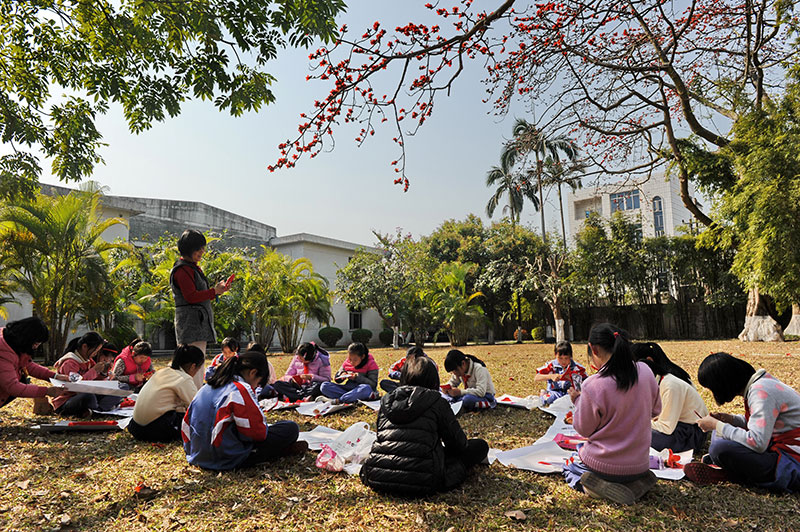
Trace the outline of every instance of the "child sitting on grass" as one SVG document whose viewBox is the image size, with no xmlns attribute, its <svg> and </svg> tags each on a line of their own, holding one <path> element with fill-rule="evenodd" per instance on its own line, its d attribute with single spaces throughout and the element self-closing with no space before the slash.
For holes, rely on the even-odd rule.
<svg viewBox="0 0 800 532">
<path fill-rule="evenodd" d="M 128 346 L 121 351 L 114 361 L 112 378 L 125 385 L 127 388 L 138 392 L 147 380 L 153 374 L 152 361 L 151 363 L 152 348 L 149 342 L 139 341 L 134 344 Z"/>
<path fill-rule="evenodd" d="M 567 390 L 571 387 L 580 390 L 581 384 L 587 375 L 584 367 L 573 360 L 572 345 L 567 341 L 560 341 L 555 345 L 554 350 L 555 359 L 538 369 L 534 378 L 534 382 L 547 381 L 546 389 L 540 394 L 543 398 L 543 404 L 547 405 L 551 404 L 557 399 L 567 394 Z"/>
<path fill-rule="evenodd" d="M 404 366 L 406 364 L 415 357 L 427 357 L 427 355 L 421 347 L 413 346 L 408 349 L 405 357 L 402 358 L 393 364 L 388 371 L 388 379 L 384 379 L 380 381 L 380 388 L 389 393 L 396 389 L 399 385 L 399 381 L 401 377 L 401 373 Z M 436 366 L 435 361 L 433 366 Z"/>
<path fill-rule="evenodd" d="M 800 394 L 762 369 L 756 370 L 748 363 L 721 351 L 705 357 L 698 370 L 698 382 L 713 393 L 715 401 L 722 406 L 740 396 L 744 399 L 744 415 L 714 413 L 696 421 L 703 431 L 714 431 L 708 453 L 702 462 L 692 462 L 684 467 L 686 478 L 700 485 L 728 481 L 754 485 L 775 491 L 794 492 L 800 491 Z"/>
<path fill-rule="evenodd" d="M 206 381 L 213 375 L 219 365 L 226 360 L 234 355 L 238 354 L 240 348 L 239 343 L 237 340 L 231 337 L 225 337 L 221 344 L 221 353 L 214 357 L 210 365 L 206 370 L 204 377 Z"/>
<path fill-rule="evenodd" d="M 181 345 L 174 352 L 170 367 L 160 369 L 143 386 L 135 403 L 133 417 L 127 428 L 133 437 L 138 440 L 165 443 L 181 440 L 181 422 L 185 412 L 197 392 L 193 377 L 202 368 L 204 360 L 203 352 L 197 346 Z"/>
<path fill-rule="evenodd" d="M 430 358 L 418 356 L 407 360 L 401 372 L 400 386 L 382 398 L 377 420 L 377 439 L 360 471 L 362 483 L 378 491 L 407 496 L 422 496 L 455 488 L 465 480 L 468 469 L 486 459 L 489 448 L 487 443 L 480 439 L 467 439 L 448 403 L 439 392 L 438 369 Z"/>
<path fill-rule="evenodd" d="M 55 363 L 54 367 L 59 374 L 69 377 L 72 373 L 79 375 L 82 380 L 108 380 L 109 372 L 113 358 L 112 354 L 102 351 L 105 342 L 101 335 L 96 332 L 87 332 L 83 336 L 74 338 L 69 343 L 63 356 Z M 85 418 L 91 417 L 91 410 L 108 410 L 101 407 L 99 402 L 109 397 L 111 402 L 119 402 L 118 397 L 85 393 L 65 392 L 53 399 L 53 404 L 56 414 L 63 416 L 75 416 Z"/>
<path fill-rule="evenodd" d="M 589 439 L 579 448 L 574 461 L 564 466 L 563 474 L 571 488 L 597 498 L 604 498 L 622 504 L 632 504 L 655 485 L 656 477 L 649 469 L 649 450 L 651 438 L 650 420 L 661 412 L 661 404 L 658 386 L 651 370 L 643 363 L 633 362 L 627 333 L 609 324 L 594 326 L 589 334 L 588 353 L 591 365 L 598 373 L 585 379 L 580 392 L 571 387 L 568 392 L 574 404 L 573 427 L 582 436 Z"/>
<path fill-rule="evenodd" d="M 303 400 L 308 401 L 316 399 L 321 394 L 320 389 L 322 384 L 331 380 L 331 370 L 329 353 L 312 342 L 302 344 L 297 348 L 294 356 L 284 376 L 272 385 L 277 393 L 292 402 Z"/>
<path fill-rule="evenodd" d="M 228 470 L 253 466 L 283 456 L 303 453 L 307 448 L 306 442 L 297 442 L 299 431 L 298 425 L 290 421 L 281 421 L 268 426 L 257 402 L 254 389 L 265 384 L 269 374 L 265 354 L 254 351 L 249 351 L 224 361 L 209 381 L 196 394 L 184 416 L 181 430 L 184 448 L 189 463 L 208 470 Z"/>
<path fill-rule="evenodd" d="M 668 448 L 676 453 L 692 450 L 700 453 L 708 437 L 697 425 L 698 418 L 708 415 L 708 410 L 703 400 L 693 385 L 687 373 L 669 359 L 658 344 L 650 342 L 633 344 L 631 349 L 634 360 L 643 362 L 649 366 L 658 381 L 662 408 L 660 415 L 651 421 L 652 436 L 651 447 L 658 451 Z"/>
<path fill-rule="evenodd" d="M 334 377 L 334 382 L 323 382 L 320 388 L 321 395 L 330 399 L 333 404 L 346 403 L 352 403 L 362 400 L 369 400 L 377 398 L 377 384 L 379 368 L 373 357 L 363 343 L 357 342 L 349 344 L 347 358 Z"/>
<path fill-rule="evenodd" d="M 448 352 L 444 362 L 445 370 L 453 374 L 449 382 L 443 389 L 446 395 L 450 397 L 452 402 L 462 401 L 464 410 L 469 411 L 496 408 L 495 391 L 491 376 L 484 362 L 476 357 L 454 349 Z M 464 390 L 457 388 L 463 382 Z"/>
</svg>

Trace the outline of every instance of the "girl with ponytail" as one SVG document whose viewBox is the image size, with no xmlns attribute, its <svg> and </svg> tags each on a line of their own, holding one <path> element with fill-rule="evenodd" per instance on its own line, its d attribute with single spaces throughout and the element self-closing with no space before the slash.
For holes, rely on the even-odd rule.
<svg viewBox="0 0 800 532">
<path fill-rule="evenodd" d="M 655 485 L 656 478 L 649 469 L 649 450 L 651 439 L 650 420 L 661 412 L 661 403 L 658 386 L 652 372 L 647 365 L 632 358 L 631 345 L 626 332 L 610 324 L 601 324 L 593 327 L 590 333 L 587 349 L 590 366 L 598 372 L 584 380 L 580 393 L 571 387 L 568 391 L 575 405 L 573 425 L 578 433 L 589 440 L 579 448 L 575 461 L 564 466 L 563 474 L 570 486 L 593 497 L 608 499 L 621 504 L 632 504 Z"/>
<path fill-rule="evenodd" d="M 90 331 L 79 337 L 75 337 L 68 343 L 64 355 L 55 363 L 54 367 L 58 373 L 67 377 L 73 374 L 79 374 L 82 380 L 107 380 L 114 356 L 110 353 L 102 350 L 106 342 L 98 332 Z M 118 397 L 85 393 L 66 392 L 53 399 L 53 405 L 57 414 L 65 416 L 91 417 L 91 410 L 104 410 L 113 408 L 120 401 Z"/>
<path fill-rule="evenodd" d="M 210 470 L 226 470 L 248 467 L 291 454 L 300 454 L 308 448 L 306 442 L 296 442 L 300 430 L 295 422 L 281 421 L 268 426 L 258 403 L 254 390 L 267 383 L 269 372 L 266 355 L 253 350 L 230 357 L 223 362 L 203 387 L 197 393 L 188 408 L 182 422 L 181 434 L 188 463 Z"/>
<path fill-rule="evenodd" d="M 204 354 L 198 347 L 184 344 L 177 347 L 174 352 L 170 367 L 160 369 L 143 385 L 135 404 L 132 418 L 127 428 L 133 437 L 138 440 L 164 443 L 181 441 L 181 423 L 187 408 L 198 391 L 192 377 L 203 368 Z"/>
<path fill-rule="evenodd" d="M 462 401 L 464 410 L 469 411 L 492 408 L 496 407 L 495 390 L 491 376 L 484 362 L 476 357 L 454 349 L 449 351 L 444 362 L 445 370 L 453 374 L 449 382 L 442 390 L 450 397 L 452 402 Z M 459 389 L 460 384 L 464 384 L 464 390 Z"/>
<path fill-rule="evenodd" d="M 707 436 L 696 424 L 697 419 L 708 414 L 708 409 L 690 379 L 688 373 L 670 360 L 658 344 L 652 342 L 634 343 L 632 349 L 634 360 L 643 362 L 652 370 L 658 382 L 662 404 L 662 410 L 658 417 L 651 421 L 652 436 L 651 447 L 659 451 L 667 448 L 677 453 L 692 450 L 700 452 L 705 444 Z"/>
</svg>

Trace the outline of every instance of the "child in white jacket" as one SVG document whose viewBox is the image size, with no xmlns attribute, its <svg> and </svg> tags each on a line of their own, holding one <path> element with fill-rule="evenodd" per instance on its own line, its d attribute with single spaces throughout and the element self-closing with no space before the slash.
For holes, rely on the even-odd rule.
<svg viewBox="0 0 800 532">
<path fill-rule="evenodd" d="M 464 410 L 471 411 L 496 407 L 495 390 L 491 376 L 484 362 L 472 355 L 468 355 L 458 350 L 450 350 L 447 355 L 444 363 L 446 371 L 452 373 L 449 384 L 443 387 L 443 391 L 455 401 L 462 401 Z M 464 390 L 459 389 L 459 385 L 464 383 Z"/>
</svg>

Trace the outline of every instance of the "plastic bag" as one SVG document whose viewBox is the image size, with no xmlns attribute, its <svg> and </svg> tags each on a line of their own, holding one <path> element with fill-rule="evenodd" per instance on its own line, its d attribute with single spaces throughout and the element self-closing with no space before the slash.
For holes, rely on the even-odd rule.
<svg viewBox="0 0 800 532">
<path fill-rule="evenodd" d="M 342 471 L 345 464 L 344 459 L 340 456 L 327 444 L 321 444 L 321 451 L 317 458 L 315 463 L 317 467 L 328 471 L 335 472 Z"/>
<path fill-rule="evenodd" d="M 377 435 L 369 429 L 369 424 L 360 422 L 352 425 L 328 445 L 324 443 L 316 462 L 317 467 L 330 471 L 340 471 L 344 469 L 346 464 L 359 464 L 367 458 L 373 443 L 377 440 Z"/>
</svg>

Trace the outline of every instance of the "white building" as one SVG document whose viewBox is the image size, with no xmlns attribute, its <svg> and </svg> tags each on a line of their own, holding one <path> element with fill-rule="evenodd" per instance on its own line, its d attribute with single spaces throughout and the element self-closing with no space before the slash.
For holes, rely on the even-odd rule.
<svg viewBox="0 0 800 532">
<path fill-rule="evenodd" d="M 373 248 L 335 239 L 304 233 L 271 238 L 269 245 L 278 252 L 295 259 L 303 257 L 311 261 L 315 272 L 326 278 L 331 289 L 335 289 L 336 274 L 339 269 L 345 266 L 357 249 L 362 248 L 378 252 Z M 372 309 L 354 311 L 335 298 L 332 306 L 333 320 L 331 325 L 341 329 L 344 335 L 340 343 L 345 345 L 351 341 L 350 335 L 354 329 L 363 328 L 373 331 L 372 343 L 378 342 L 378 333 L 383 329 L 382 320 L 376 311 Z M 319 324 L 304 331 L 301 341 L 319 341 L 317 334 Z"/>
<path fill-rule="evenodd" d="M 105 195 L 102 199 L 102 220 L 114 217 L 125 219 L 127 225 L 120 224 L 108 229 L 102 236 L 107 242 L 119 239 L 129 241 L 138 246 L 153 242 L 166 233 L 177 235 L 187 228 L 224 233 L 224 244 L 234 247 L 247 247 L 257 249 L 263 244 L 294 259 L 304 257 L 310 260 L 314 271 L 327 279 L 331 290 L 335 289 L 336 271 L 348 262 L 356 249 L 363 248 L 377 252 L 376 248 L 305 233 L 278 237 L 275 227 L 199 202 Z M 378 343 L 378 334 L 383 328 L 382 321 L 376 311 L 371 309 L 353 312 L 341 301 L 334 300 L 332 307 L 333 319 L 330 325 L 340 328 L 344 334 L 338 345 L 345 345 L 351 341 L 351 334 L 354 329 L 363 328 L 372 330 L 372 343 Z M 10 321 L 30 316 L 32 312 L 30 298 L 24 294 L 14 294 L 19 303 L 10 303 L 5 306 Z M 320 341 L 317 334 L 322 325 L 313 322 L 304 331 L 301 341 Z M 43 192 L 52 195 L 69 193 L 71 189 L 57 186 L 43 185 Z M 279 347 L 276 334 L 272 346 Z M 73 334 L 81 334 L 83 330 L 75 329 Z M 0 317 L 0 326 L 7 322 Z"/>
<path fill-rule="evenodd" d="M 678 234 L 677 227 L 692 224 L 693 216 L 683 204 L 680 194 L 680 184 L 677 177 L 666 178 L 663 173 L 653 175 L 650 179 L 642 183 L 636 183 L 629 181 L 584 188 L 568 194 L 569 240 L 574 243 L 575 237 L 583 227 L 583 222 L 591 212 L 597 212 L 606 220 L 615 212 L 620 211 L 633 217 L 641 217 L 641 228 L 643 237 L 672 236 Z M 690 184 L 690 194 L 694 198 L 696 193 Z"/>
</svg>

